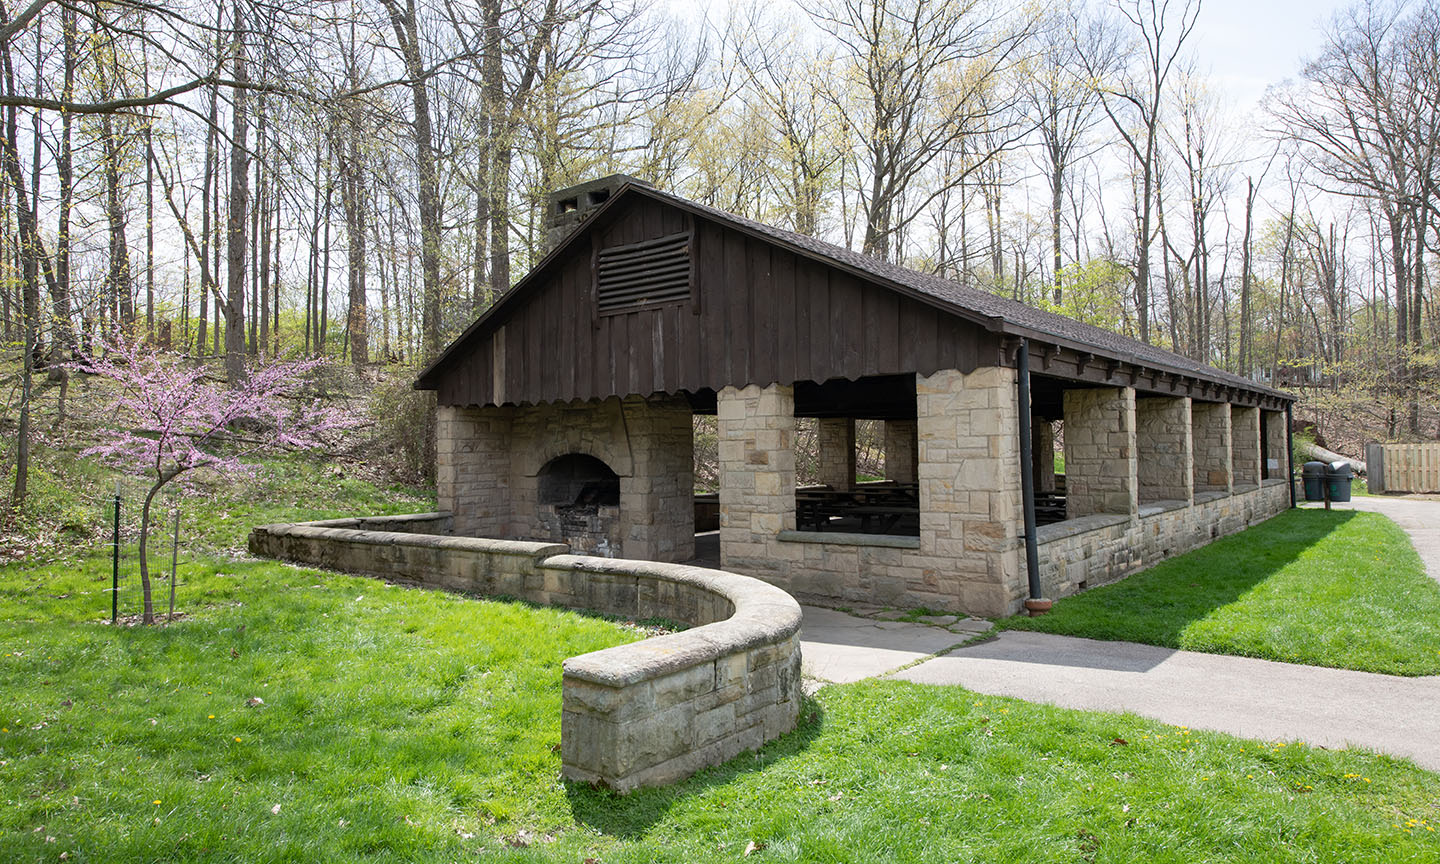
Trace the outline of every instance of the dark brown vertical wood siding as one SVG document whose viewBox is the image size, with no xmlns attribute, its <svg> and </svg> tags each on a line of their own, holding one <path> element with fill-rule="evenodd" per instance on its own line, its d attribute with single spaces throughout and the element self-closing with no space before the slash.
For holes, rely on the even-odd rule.
<svg viewBox="0 0 1440 864">
<path fill-rule="evenodd" d="M 786 249 L 697 217 L 696 271 L 699 300 L 611 315 L 594 315 L 589 244 L 581 244 L 501 320 L 494 320 L 470 342 L 470 352 L 438 373 L 438 401 L 445 405 L 482 405 L 496 403 L 494 353 L 504 351 L 504 388 L 497 401 L 512 403 L 563 401 L 782 382 L 911 373 L 929 374 L 948 367 L 967 372 L 998 359 L 1000 337 L 970 322 Z M 639 198 L 598 231 L 601 246 L 639 242 L 687 230 L 683 212 L 662 202 Z M 493 333 L 503 325 L 506 336 L 497 342 Z"/>
</svg>

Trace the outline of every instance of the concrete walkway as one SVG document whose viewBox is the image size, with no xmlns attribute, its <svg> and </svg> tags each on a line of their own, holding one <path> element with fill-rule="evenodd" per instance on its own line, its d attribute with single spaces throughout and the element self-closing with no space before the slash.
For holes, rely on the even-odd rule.
<svg viewBox="0 0 1440 864">
<path fill-rule="evenodd" d="M 805 673 L 812 683 L 842 683 L 883 675 L 924 684 L 959 685 L 975 691 L 1088 710 L 1135 713 L 1165 722 L 1268 740 L 1297 740 L 1333 748 L 1357 746 L 1408 758 L 1431 770 L 1440 770 L 1440 677 L 1409 678 L 1168 649 L 1143 645 L 1025 632 L 1001 632 L 997 638 L 958 648 L 978 634 L 907 622 L 874 620 L 816 607 L 805 607 L 801 638 Z M 1398 522 L 1409 534 L 1432 576 L 1440 580 L 1440 501 L 1376 497 L 1356 498 L 1352 508 L 1383 513 Z"/>
<path fill-rule="evenodd" d="M 819 683 L 849 683 L 886 674 L 965 642 L 970 636 L 951 632 L 944 628 L 915 623 L 864 618 L 821 607 L 803 606 L 803 619 L 801 633 L 803 676 Z"/>
<path fill-rule="evenodd" d="M 1120 642 L 1109 642 L 1021 631 L 1006 631 L 993 640 L 926 661 L 893 677 L 918 683 L 960 685 L 975 691 L 1088 710 L 1134 713 L 1169 723 L 1268 740 L 1298 740 L 1333 748 L 1359 746 L 1409 758 L 1430 770 L 1440 770 L 1440 677 L 1408 678 L 1184 651 Z"/>
</svg>

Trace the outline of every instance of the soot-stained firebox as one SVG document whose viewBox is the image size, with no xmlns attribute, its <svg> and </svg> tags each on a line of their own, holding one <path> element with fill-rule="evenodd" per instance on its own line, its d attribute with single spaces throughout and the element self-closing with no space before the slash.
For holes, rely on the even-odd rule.
<svg viewBox="0 0 1440 864">
<path fill-rule="evenodd" d="M 537 518 L 552 541 L 568 543 L 576 553 L 613 557 L 620 549 L 620 479 L 603 461 L 587 454 L 571 453 L 552 459 L 543 466 L 538 475 Z"/>
</svg>

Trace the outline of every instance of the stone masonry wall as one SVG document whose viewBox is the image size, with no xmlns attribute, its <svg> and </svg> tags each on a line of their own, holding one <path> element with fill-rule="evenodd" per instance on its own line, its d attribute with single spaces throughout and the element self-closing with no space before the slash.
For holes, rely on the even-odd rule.
<svg viewBox="0 0 1440 864">
<path fill-rule="evenodd" d="M 1192 432 L 1191 405 L 1188 397 L 1148 397 L 1136 399 L 1136 430 L 1137 474 L 1139 482 L 1139 498 L 1140 502 L 1169 501 L 1191 502 L 1193 473 L 1191 466 Z"/>
<path fill-rule="evenodd" d="M 918 434 L 916 421 L 906 420 L 883 420 L 884 440 L 885 479 L 900 483 L 915 483 L 918 478 Z"/>
<path fill-rule="evenodd" d="M 1015 370 L 1004 367 L 982 367 L 969 374 L 944 369 L 930 376 L 917 376 L 921 545 L 917 561 L 959 582 L 960 608 L 978 615 L 1017 610 L 1026 588 L 1020 550 L 1021 512 L 1019 421 Z"/>
<path fill-rule="evenodd" d="M 537 514 L 539 474 L 548 461 L 573 452 L 597 457 L 620 477 L 621 495 L 619 514 L 614 526 L 610 554 L 651 560 L 680 561 L 693 557 L 693 428 L 689 404 L 681 397 L 635 398 L 483 409 L 440 407 L 437 437 L 437 495 L 439 504 L 455 513 L 455 532 L 460 535 L 533 540 L 556 540 Z"/>
<path fill-rule="evenodd" d="M 1231 416 L 1229 403 L 1192 402 L 1192 437 L 1194 456 L 1194 490 L 1196 494 L 1204 492 L 1223 492 L 1227 494 L 1232 490 L 1231 456 Z"/>
<path fill-rule="evenodd" d="M 794 729 L 801 706 L 800 608 L 790 596 L 763 582 L 730 573 L 680 565 L 568 555 L 564 545 L 340 528 L 359 519 L 312 524 L 262 526 L 251 533 L 249 547 L 254 554 L 447 590 L 514 597 L 635 618 L 661 616 L 692 624 L 693 629 L 569 658 L 564 663 L 561 736 L 562 774 L 572 780 L 601 784 L 621 792 L 678 781 L 704 767 L 718 764 Z M 413 527 L 442 524 L 450 514 L 425 514 L 374 523 Z"/>
<path fill-rule="evenodd" d="M 1261 487 L 1184 507 L 1142 509 L 1138 521 L 1116 516 L 1096 516 L 1044 526 L 1038 530 L 1040 573 L 1045 597 L 1058 598 L 1117 580 L 1162 561 L 1264 521 L 1289 507 L 1289 494 L 1284 480 L 1269 480 Z"/>
<path fill-rule="evenodd" d="M 1127 388 L 1065 389 L 1063 399 L 1067 497 L 1067 516 L 1072 519 L 1097 513 L 1128 514 L 1135 512 L 1138 500 L 1137 458 L 1134 445 L 1136 417 L 1135 390 Z"/>
<path fill-rule="evenodd" d="M 817 432 L 818 482 L 838 490 L 852 489 L 855 485 L 856 457 L 855 422 L 853 418 L 818 418 L 816 422 Z"/>
<path fill-rule="evenodd" d="M 1261 478 L 1260 409 L 1253 407 L 1232 406 L 1231 411 L 1232 424 L 1233 482 L 1235 487 L 1248 487 L 1257 485 Z"/>
<path fill-rule="evenodd" d="M 719 535 L 723 568 L 747 572 L 771 570 L 767 543 L 782 531 L 795 529 L 795 477 L 793 391 L 789 386 L 773 384 L 767 387 L 723 388 L 717 396 L 717 416 L 721 514 Z"/>
<path fill-rule="evenodd" d="M 505 407 L 463 408 L 442 405 L 437 407 L 436 453 L 437 475 L 437 502 L 440 509 L 454 514 L 454 532 L 460 535 L 506 537 L 511 518 L 510 485 L 510 432 L 515 409 Z"/>
<path fill-rule="evenodd" d="M 852 600 L 903 606 L 921 606 L 990 615 L 1007 615 L 1018 609 L 1025 589 L 1019 551 L 1020 509 L 1018 427 L 1014 370 L 989 366 L 967 375 L 951 369 L 917 378 L 918 479 L 921 503 L 920 538 L 794 532 L 793 403 L 787 386 L 727 388 L 719 394 L 722 527 L 720 536 L 723 567 L 759 577 L 803 597 L 832 601 Z"/>
<path fill-rule="evenodd" d="M 1266 429 L 1264 457 L 1267 461 L 1268 468 L 1267 473 L 1269 479 L 1288 477 L 1288 447 L 1285 423 L 1285 416 L 1284 412 L 1262 411 L 1261 421 Z"/>
</svg>

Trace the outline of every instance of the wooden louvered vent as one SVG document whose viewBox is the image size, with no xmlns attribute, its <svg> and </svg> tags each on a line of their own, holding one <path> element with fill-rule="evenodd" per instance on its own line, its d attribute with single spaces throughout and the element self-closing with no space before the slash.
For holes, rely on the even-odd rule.
<svg viewBox="0 0 1440 864">
<path fill-rule="evenodd" d="M 687 231 L 641 242 L 601 249 L 596 254 L 596 283 L 597 311 L 601 314 L 617 314 L 690 299 L 692 287 L 692 233 Z"/>
</svg>

